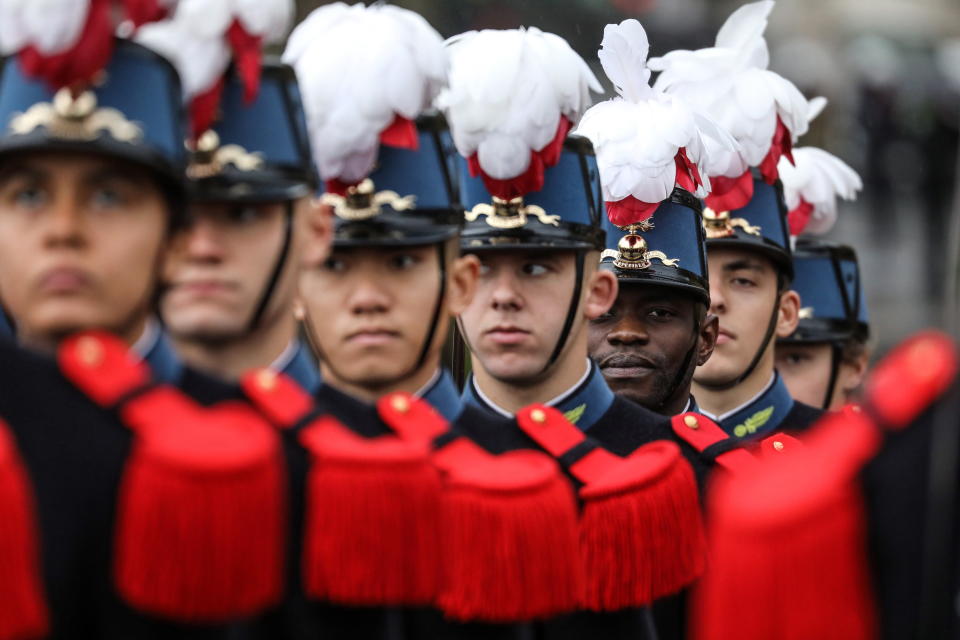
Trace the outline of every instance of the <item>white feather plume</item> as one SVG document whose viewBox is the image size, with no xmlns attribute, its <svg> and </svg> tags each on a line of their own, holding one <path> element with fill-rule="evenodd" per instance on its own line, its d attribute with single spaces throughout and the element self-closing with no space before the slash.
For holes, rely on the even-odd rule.
<svg viewBox="0 0 960 640">
<path fill-rule="evenodd" d="M 398 116 L 412 120 L 428 108 L 446 82 L 447 58 L 441 36 L 419 14 L 394 6 L 356 4 L 352 6 L 339 2 L 315 9 L 291 34 L 282 60 L 295 67 L 304 103 L 315 160 L 321 175 L 326 180 L 337 178 L 345 182 L 355 182 L 367 176 L 373 168 L 379 146 L 379 135 Z"/>
<path fill-rule="evenodd" d="M 68 50 L 77 43 L 82 33 L 90 6 L 90 0 L 0 0 L 0 55 L 11 55 L 30 45 L 35 46 L 42 55 L 54 55 Z"/>
<path fill-rule="evenodd" d="M 741 6 L 729 17 L 718 33 L 715 46 L 694 51 L 678 50 L 647 62 L 650 68 L 661 72 L 654 87 L 681 98 L 703 113 L 711 117 L 740 143 L 741 150 L 738 154 L 717 148 L 708 141 L 707 150 L 710 159 L 708 173 L 712 176 L 738 177 L 750 166 L 759 166 L 769 151 L 779 116 L 794 141 L 807 130 L 807 101 L 792 83 L 768 69 L 769 55 L 763 35 L 769 14 L 775 3 L 771 0 L 766 0 Z"/>
<path fill-rule="evenodd" d="M 590 91 L 602 92 L 602 88 L 583 59 L 559 36 L 532 27 L 527 29 L 470 31 L 448 39 L 447 46 L 450 58 L 450 87 L 437 99 L 437 105 L 445 111 L 456 147 L 461 155 L 469 157 L 476 153 L 481 169 L 492 178 L 506 180 L 519 176 L 528 169 L 532 152 L 540 151 L 555 138 L 562 115 L 575 126 L 591 102 Z"/>
<path fill-rule="evenodd" d="M 804 230 L 806 233 L 821 235 L 830 230 L 837 219 L 837 197 L 850 201 L 854 199 L 863 186 L 860 176 L 847 164 L 834 155 L 815 147 L 801 147 L 793 150 L 795 165 L 791 164 L 784 158 L 780 159 L 779 169 L 787 207 L 791 211 L 801 204 L 801 199 L 814 207 L 809 220 Z"/>
<path fill-rule="evenodd" d="M 697 195 L 703 197 L 710 189 L 704 164 L 706 159 L 704 139 L 712 139 L 715 145 L 734 153 L 738 148 L 736 141 L 708 118 L 697 113 L 680 99 L 649 86 L 650 71 L 645 63 L 650 46 L 645 31 L 637 20 L 628 19 L 618 25 L 608 24 L 605 28 L 599 56 L 606 74 L 616 87 L 619 97 L 596 104 L 586 112 L 575 132 L 591 140 L 594 146 L 605 200 L 615 202 L 631 196 L 645 203 L 659 203 L 668 197 L 676 185 L 677 175 L 676 157 L 682 148 L 691 162 L 696 165 L 704 186 Z"/>
<path fill-rule="evenodd" d="M 189 100 L 211 88 L 225 72 L 233 57 L 226 35 L 234 19 L 238 20 L 248 33 L 262 38 L 265 44 L 280 42 L 291 25 L 295 8 L 293 0 L 179 0 L 173 13 L 168 19 L 142 26 L 135 35 L 135 40 L 168 58 L 177 67 L 183 86 L 185 99 Z"/>
</svg>

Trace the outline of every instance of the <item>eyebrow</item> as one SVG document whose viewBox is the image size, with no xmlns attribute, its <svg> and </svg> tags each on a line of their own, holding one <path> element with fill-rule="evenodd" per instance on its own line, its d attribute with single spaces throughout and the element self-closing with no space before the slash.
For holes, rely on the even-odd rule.
<svg viewBox="0 0 960 640">
<path fill-rule="evenodd" d="M 33 181 L 44 181 L 47 177 L 47 172 L 37 168 L 22 164 L 4 164 L 0 169 L 0 186 L 4 186 L 15 179 L 22 178 Z"/>
<path fill-rule="evenodd" d="M 748 270 L 760 273 L 765 273 L 767 270 L 767 266 L 760 262 L 750 259 L 737 259 L 722 265 L 722 271 L 729 272 L 743 270 Z"/>
</svg>

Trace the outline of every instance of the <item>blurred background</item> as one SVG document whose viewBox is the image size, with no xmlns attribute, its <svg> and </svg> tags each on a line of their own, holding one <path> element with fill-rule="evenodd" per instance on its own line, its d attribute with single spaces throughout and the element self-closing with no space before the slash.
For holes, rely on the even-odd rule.
<svg viewBox="0 0 960 640">
<path fill-rule="evenodd" d="M 950 229 L 960 218 L 960 206 L 954 207 L 960 120 L 960 0 L 778 0 L 766 34 L 771 54 L 771 68 L 793 81 L 808 97 L 824 95 L 830 103 L 797 146 L 819 146 L 841 157 L 860 173 L 865 189 L 856 203 L 841 203 L 838 224 L 825 238 L 853 245 L 859 254 L 877 355 L 915 329 L 955 321 L 957 257 L 960 234 Z M 677 48 L 695 49 L 712 45 L 717 31 L 730 12 L 745 2 L 738 0 L 397 0 L 392 3 L 420 12 L 445 38 L 470 29 L 533 26 L 562 35 L 593 66 L 597 77 L 606 82 L 596 56 L 605 24 L 638 17 L 649 34 L 652 57 Z M 299 19 L 326 1 L 298 0 Z"/>
</svg>

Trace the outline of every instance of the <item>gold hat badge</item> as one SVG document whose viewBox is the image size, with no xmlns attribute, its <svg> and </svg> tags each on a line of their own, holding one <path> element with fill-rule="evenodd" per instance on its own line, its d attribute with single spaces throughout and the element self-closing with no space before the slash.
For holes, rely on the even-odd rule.
<svg viewBox="0 0 960 640">
<path fill-rule="evenodd" d="M 349 187 L 345 196 L 329 193 L 322 194 L 321 203 L 332 206 L 336 216 L 342 219 L 354 221 L 369 219 L 380 214 L 384 205 L 389 206 L 396 211 L 403 211 L 414 209 L 416 200 L 415 195 L 400 196 L 395 191 L 387 190 L 376 192 L 374 182 L 368 177 L 356 185 Z"/>
<path fill-rule="evenodd" d="M 714 239 L 734 236 L 736 227 L 740 228 L 746 233 L 760 237 L 761 226 L 750 225 L 746 219 L 742 218 L 730 218 L 729 211 L 717 212 L 707 206 L 702 211 L 703 221 L 703 226 L 708 239 Z"/>
<path fill-rule="evenodd" d="M 607 249 L 602 252 L 601 260 L 608 257 L 614 257 L 614 267 L 626 270 L 636 270 L 650 268 L 652 259 L 656 259 L 666 266 L 678 267 L 679 259 L 670 259 L 664 252 L 656 250 L 650 252 L 646 240 L 638 233 L 649 231 L 654 228 L 653 220 L 647 220 L 622 228 L 626 233 L 619 241 L 617 250 Z"/>
<path fill-rule="evenodd" d="M 119 142 L 134 143 L 141 139 L 143 134 L 141 127 L 137 124 L 128 120 L 119 110 L 107 107 L 98 107 L 96 95 L 90 89 L 74 95 L 69 88 L 61 88 L 54 96 L 52 103 L 40 102 L 33 105 L 25 112 L 16 114 L 10 119 L 9 132 L 19 135 L 26 135 L 39 128 L 45 129 L 50 136 L 59 139 L 73 141 L 93 141 L 105 132 Z"/>
<path fill-rule="evenodd" d="M 227 165 L 232 165 L 241 171 L 253 171 L 261 168 L 264 163 L 262 156 L 259 152 L 248 152 L 241 145 L 231 144 L 221 146 L 218 134 L 212 130 L 207 130 L 197 141 L 192 149 L 188 143 L 188 147 L 192 151 L 190 164 L 187 169 L 187 176 L 192 179 L 200 179 L 207 178 L 220 174 Z"/>
<path fill-rule="evenodd" d="M 486 217 L 485 222 L 493 227 L 501 229 L 513 229 L 522 227 L 526 224 L 528 216 L 536 217 L 540 223 L 559 227 L 560 215 L 547 214 L 543 208 L 536 205 L 525 205 L 521 196 L 509 200 L 505 200 L 494 196 L 491 204 L 483 203 L 478 204 L 465 214 L 465 221 L 470 222 L 477 220 L 481 215 Z"/>
</svg>

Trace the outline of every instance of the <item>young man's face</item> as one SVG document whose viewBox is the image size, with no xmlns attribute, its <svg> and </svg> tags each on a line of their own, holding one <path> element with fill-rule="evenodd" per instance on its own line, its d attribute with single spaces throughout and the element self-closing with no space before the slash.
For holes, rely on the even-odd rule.
<svg viewBox="0 0 960 640">
<path fill-rule="evenodd" d="M 120 161 L 89 155 L 31 153 L 5 159 L 0 166 L 0 297 L 16 324 L 19 338 L 26 344 L 49 348 L 71 332 L 94 328 L 107 329 L 131 341 L 137 337 L 148 315 L 167 235 L 168 205 L 161 189 L 148 172 Z"/>
<path fill-rule="evenodd" d="M 440 284 L 439 253 L 435 245 L 396 248 L 386 247 L 347 249 L 334 249 L 329 258 L 304 270 L 300 277 L 299 298 L 305 310 L 311 333 L 321 351 L 324 378 L 370 391 L 402 381 L 402 377 L 412 374 L 423 349 L 438 300 Z M 431 354 L 438 354 L 445 337 L 451 314 L 458 313 L 467 304 L 475 286 L 478 268 L 475 257 L 447 259 L 447 290 L 430 349 Z M 456 240 L 446 245 L 446 256 L 456 255 Z M 431 356 L 425 366 L 437 367 Z"/>
<path fill-rule="evenodd" d="M 775 347 L 776 367 L 793 398 L 799 401 L 818 408 L 823 407 L 826 400 L 831 374 L 833 346 L 828 343 L 800 344 L 779 343 Z M 844 357 L 842 350 L 835 356 L 840 360 L 837 364 L 837 375 L 827 409 L 835 410 L 840 408 L 849 401 L 851 394 L 860 386 L 866 373 L 868 360 L 867 350 L 863 347 L 852 357 Z"/>
<path fill-rule="evenodd" d="M 462 326 L 472 351 L 486 372 L 494 378 L 507 382 L 521 382 L 536 378 L 543 372 L 558 342 L 569 309 L 576 276 L 575 255 L 573 251 L 559 252 L 532 251 L 528 253 L 509 251 L 490 251 L 478 255 L 481 264 L 479 284 L 473 301 L 461 316 Z M 583 326 L 583 314 L 578 313 L 569 334 L 576 335 Z"/>
<path fill-rule="evenodd" d="M 236 339 L 247 331 L 278 261 L 283 243 L 288 204 L 284 202 L 251 204 L 229 203 L 195 204 L 191 206 L 191 224 L 176 236 L 168 256 L 164 277 L 166 288 L 161 304 L 162 317 L 172 334 L 185 340 L 216 341 Z M 296 284 L 295 275 L 299 252 L 298 245 L 303 234 L 294 229 L 290 251 L 261 322 L 267 323 L 279 313 L 291 313 Z M 302 224 L 302 215 L 298 211 L 291 224 Z M 302 199 L 294 205 L 298 210 L 308 204 Z"/>
<path fill-rule="evenodd" d="M 707 322 L 704 317 L 704 305 L 692 296 L 667 287 L 621 283 L 617 299 L 610 311 L 588 323 L 588 342 L 590 355 L 598 364 L 612 390 L 651 409 L 658 410 L 680 390 L 689 395 L 690 373 L 678 380 L 683 366 L 690 370 L 710 357 L 716 337 L 716 322 Z"/>
<path fill-rule="evenodd" d="M 751 251 L 711 248 L 708 252 L 708 260 L 711 300 L 710 312 L 719 318 L 719 331 L 714 351 L 708 361 L 696 370 L 694 380 L 705 385 L 722 384 L 742 374 L 763 346 L 766 350 L 757 371 L 772 369 L 772 349 L 762 343 L 776 305 L 778 310 L 773 338 L 789 336 L 796 327 L 799 298 L 794 291 L 778 292 L 778 271 L 771 261 Z"/>
</svg>

